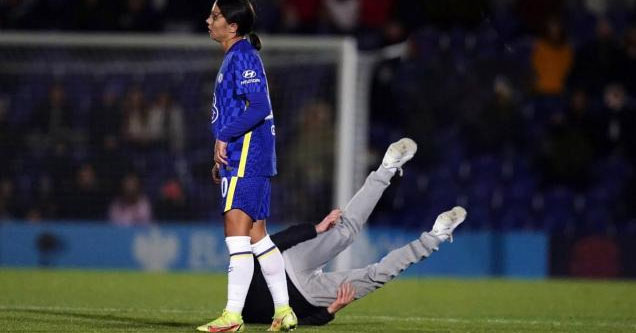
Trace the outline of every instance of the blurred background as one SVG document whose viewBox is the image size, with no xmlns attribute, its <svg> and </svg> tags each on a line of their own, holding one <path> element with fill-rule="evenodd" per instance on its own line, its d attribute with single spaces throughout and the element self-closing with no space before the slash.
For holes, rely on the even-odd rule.
<svg viewBox="0 0 636 333">
<path fill-rule="evenodd" d="M 387 145 L 405 135 L 414 138 L 419 145 L 418 155 L 384 196 L 369 222 L 372 232 L 368 247 L 385 249 L 429 227 L 440 212 L 458 204 L 468 208 L 469 220 L 461 227 L 468 240 L 456 250 L 465 270 L 437 271 L 434 260 L 425 273 L 472 275 L 623 277 L 636 277 L 636 177 L 634 170 L 636 150 L 636 0 L 253 0 L 264 42 L 264 54 L 276 119 L 279 174 L 274 183 L 271 224 L 278 225 L 318 221 L 333 207 L 337 164 L 339 104 L 346 98 L 355 99 L 358 133 L 365 133 L 357 142 L 355 187 L 380 162 Z M 158 226 L 134 244 L 165 243 L 171 236 L 158 230 L 179 230 L 176 237 L 200 254 L 222 242 L 209 236 L 193 237 L 191 231 L 213 224 L 219 227 L 218 190 L 210 181 L 212 139 L 209 129 L 211 91 L 222 56 L 210 40 L 210 48 L 178 41 L 207 35 L 205 22 L 213 1 L 137 0 L 0 0 L 0 35 L 11 35 L 13 41 L 0 42 L 0 195 L 1 265 L 92 266 L 77 258 L 63 259 L 86 230 L 115 231 L 120 239 L 129 233 L 109 226 Z M 339 96 L 339 53 L 330 49 L 302 49 L 303 40 L 339 39 L 353 37 L 359 57 L 355 95 Z M 141 265 L 146 268 L 211 268 L 214 264 L 194 266 L 190 264 Z M 281 37 L 299 45 L 269 49 L 266 41 Z M 480 249 L 486 259 L 471 266 L 470 250 Z M 154 41 L 145 46 L 125 44 L 127 36 Z M 90 42 L 64 42 L 68 34 Z M 90 41 L 92 36 L 112 36 L 114 40 Z M 114 258 L 103 265 L 120 266 Z M 138 267 L 126 261 L 121 267 Z"/>
</svg>

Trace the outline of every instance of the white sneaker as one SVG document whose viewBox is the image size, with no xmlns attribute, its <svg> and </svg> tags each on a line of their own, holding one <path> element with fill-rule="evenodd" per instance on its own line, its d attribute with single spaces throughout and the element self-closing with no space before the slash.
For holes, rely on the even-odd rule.
<svg viewBox="0 0 636 333">
<path fill-rule="evenodd" d="M 452 244 L 453 240 L 452 234 L 455 228 L 465 220 L 467 213 L 465 209 L 459 206 L 455 206 L 452 210 L 441 213 L 437 218 L 430 233 L 438 238 L 442 241 L 449 240 Z"/>
<path fill-rule="evenodd" d="M 382 162 L 382 166 L 387 169 L 399 170 L 401 177 L 403 173 L 402 167 L 406 162 L 412 159 L 417 150 L 417 145 L 412 139 L 408 138 L 403 138 L 398 141 L 391 144 L 388 148 L 385 154 Z"/>
</svg>

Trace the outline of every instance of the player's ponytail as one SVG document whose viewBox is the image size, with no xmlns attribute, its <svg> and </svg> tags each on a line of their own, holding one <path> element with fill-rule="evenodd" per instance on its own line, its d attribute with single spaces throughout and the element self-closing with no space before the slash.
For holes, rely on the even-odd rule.
<svg viewBox="0 0 636 333">
<path fill-rule="evenodd" d="M 235 23 L 238 27 L 237 31 L 237 35 L 247 37 L 252 46 L 258 50 L 260 50 L 262 45 L 261 44 L 260 39 L 253 31 L 256 15 L 253 7 L 249 0 L 216 0 L 216 4 L 224 17 L 229 24 Z"/>
<path fill-rule="evenodd" d="M 256 50 L 261 50 L 262 46 L 259 36 L 255 33 L 254 32 L 250 32 L 248 35 L 248 39 L 249 41 Z"/>
</svg>

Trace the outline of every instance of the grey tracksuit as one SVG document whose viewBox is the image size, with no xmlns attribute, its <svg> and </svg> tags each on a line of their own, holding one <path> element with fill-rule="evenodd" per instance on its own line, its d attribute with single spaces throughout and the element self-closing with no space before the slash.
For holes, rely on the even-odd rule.
<svg viewBox="0 0 636 333">
<path fill-rule="evenodd" d="M 381 167 L 376 171 L 371 173 L 367 178 L 364 185 L 349 202 L 342 213 L 342 221 L 330 230 L 319 235 L 315 238 L 301 243 L 283 252 L 287 273 L 290 279 L 309 303 L 318 306 L 325 307 L 329 305 L 336 299 L 339 286 L 346 281 L 352 283 L 356 291 L 355 298 L 358 299 L 379 288 L 392 279 L 412 264 L 418 262 L 429 255 L 438 248 L 440 240 L 426 232 L 420 238 L 390 252 L 377 263 L 368 266 L 364 268 L 334 272 L 322 272 L 325 264 L 347 248 L 353 241 L 366 222 L 385 189 L 389 186 L 393 173 Z"/>
</svg>

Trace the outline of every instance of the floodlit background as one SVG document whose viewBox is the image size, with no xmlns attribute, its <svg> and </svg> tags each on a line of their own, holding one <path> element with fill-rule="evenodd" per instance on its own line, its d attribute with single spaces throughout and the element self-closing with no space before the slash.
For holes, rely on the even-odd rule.
<svg viewBox="0 0 636 333">
<path fill-rule="evenodd" d="M 383 197 L 369 222 L 370 230 L 347 263 L 360 266 L 428 229 L 439 212 L 461 204 L 470 212 L 454 244 L 409 272 L 423 275 L 544 277 L 553 276 L 623 278 L 636 276 L 636 182 L 634 166 L 636 151 L 636 15 L 635 1 L 555 0 L 254 0 L 276 120 L 279 175 L 274 182 L 271 223 L 273 230 L 296 222 L 316 222 L 360 184 L 367 172 L 377 167 L 388 144 L 406 135 L 419 143 L 418 154 Z M 26 266 L 222 270 L 226 262 L 218 206 L 219 192 L 210 179 L 212 139 L 209 129 L 211 90 L 223 54 L 207 37 L 206 19 L 213 1 L 187 0 L 2 0 L 0 12 L 0 266 Z"/>
</svg>

